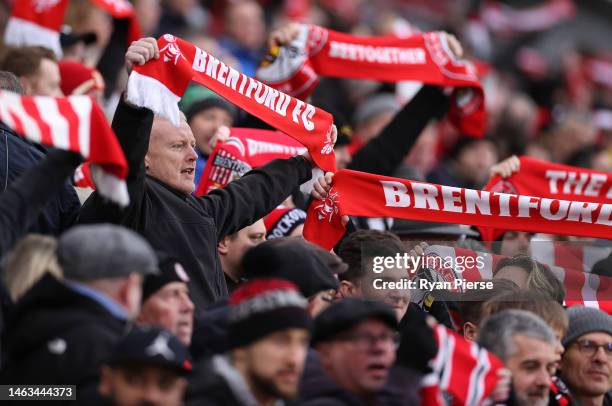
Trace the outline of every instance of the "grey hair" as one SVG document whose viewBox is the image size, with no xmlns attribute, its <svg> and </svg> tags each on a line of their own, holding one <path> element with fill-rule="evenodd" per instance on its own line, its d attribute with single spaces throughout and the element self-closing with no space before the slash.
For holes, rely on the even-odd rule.
<svg viewBox="0 0 612 406">
<path fill-rule="evenodd" d="M 482 323 L 478 333 L 478 343 L 485 348 L 493 353 L 505 362 L 516 352 L 516 347 L 513 340 L 513 336 L 520 335 L 525 336 L 549 343 L 554 345 L 556 341 L 555 335 L 549 326 L 538 316 L 530 312 L 522 310 L 511 309 L 500 312 L 485 319 Z"/>
<path fill-rule="evenodd" d="M 7 90 L 22 95 L 24 94 L 24 90 L 19 80 L 12 72 L 4 71 L 0 71 L 0 89 Z"/>
</svg>

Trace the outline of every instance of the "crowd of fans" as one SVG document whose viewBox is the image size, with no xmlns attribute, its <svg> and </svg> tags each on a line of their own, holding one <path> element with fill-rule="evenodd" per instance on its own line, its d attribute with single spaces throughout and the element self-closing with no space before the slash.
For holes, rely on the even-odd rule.
<svg viewBox="0 0 612 406">
<path fill-rule="evenodd" d="M 484 241 L 476 228 L 464 225 L 394 219 L 351 217 L 342 241 L 330 252 L 301 238 L 309 200 L 326 195 L 334 181 L 330 175 L 315 179 L 312 195 L 301 192 L 299 186 L 311 180 L 314 163 L 309 154 L 274 160 L 200 198 L 193 194 L 214 147 L 228 139 L 232 127 L 264 127 L 263 123 L 201 85 L 191 85 L 181 99 L 181 127 L 125 100 L 126 82 L 132 68 L 160 56 L 155 38 L 168 32 L 189 41 L 251 77 L 271 47 L 286 45 L 291 39 L 287 23 L 297 20 L 359 35 L 409 35 L 421 31 L 445 30 L 456 56 L 476 60 L 485 94 L 487 115 L 486 137 L 463 137 L 448 121 L 449 93 L 434 85 L 323 78 L 310 101 L 333 114 L 338 133 L 334 150 L 338 167 L 464 188 L 482 189 L 493 174 L 507 177 L 518 170 L 518 155 L 612 173 L 612 50 L 584 35 L 553 53 L 541 46 L 549 36 L 577 22 L 610 25 L 612 6 L 603 0 L 587 6 L 571 1 L 416 1 L 133 0 L 143 38 L 126 45 L 124 23 L 84 0 L 70 0 L 61 34 L 62 58 L 42 46 L 2 47 L 0 54 L 0 89 L 24 95 L 47 96 L 91 95 L 104 110 L 128 162 L 129 206 L 122 208 L 90 189 L 73 187 L 71 176 L 83 160 L 78 154 L 31 143 L 0 121 L 1 385 L 76 385 L 76 402 L 86 405 L 425 405 L 462 404 L 453 389 L 443 390 L 433 400 L 425 394 L 433 379 L 468 386 L 484 370 L 455 368 L 437 372 L 434 364 L 444 357 L 436 331 L 441 325 L 490 352 L 503 363 L 483 404 L 528 405 L 612 405 L 612 317 L 595 306 L 573 305 L 552 265 L 536 260 L 534 253 L 539 242 L 562 243 L 599 253 L 586 270 L 600 275 L 602 287 L 612 272 L 611 240 L 500 230 L 493 241 Z M 377 289 L 375 279 L 393 283 L 428 277 L 431 270 L 389 266 L 382 275 L 372 271 L 374 257 L 421 256 L 437 245 L 491 253 L 502 257 L 490 270 L 492 289 L 448 293 L 442 297 L 417 289 Z M 563 2 L 572 12 L 546 18 L 535 9 Z M 532 18 L 541 25 L 502 19 L 505 14 Z M 605 66 L 608 76 L 592 68 L 594 59 Z M 8 5 L 0 10 L 1 22 L 11 14 Z"/>
</svg>

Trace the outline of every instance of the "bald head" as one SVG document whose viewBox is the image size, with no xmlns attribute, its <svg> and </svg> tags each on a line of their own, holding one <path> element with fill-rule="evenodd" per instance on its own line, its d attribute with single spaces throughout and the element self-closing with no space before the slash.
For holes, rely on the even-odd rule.
<svg viewBox="0 0 612 406">
<path fill-rule="evenodd" d="M 145 157 L 145 166 L 148 174 L 178 191 L 189 194 L 195 190 L 194 178 L 197 155 L 195 151 L 195 139 L 184 115 L 181 113 L 181 125 L 177 128 L 166 119 L 156 116 L 152 127 L 148 151 Z"/>
</svg>

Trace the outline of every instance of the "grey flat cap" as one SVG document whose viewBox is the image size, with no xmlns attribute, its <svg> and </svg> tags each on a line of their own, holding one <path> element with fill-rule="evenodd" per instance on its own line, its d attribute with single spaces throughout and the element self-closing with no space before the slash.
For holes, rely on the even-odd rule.
<svg viewBox="0 0 612 406">
<path fill-rule="evenodd" d="M 124 277 L 132 273 L 150 274 L 159 272 L 157 258 L 153 249 L 143 237 L 133 231 L 121 226 L 107 224 L 77 225 L 61 235 L 58 242 L 57 255 L 65 277 L 77 281 L 88 281 L 107 278 Z"/>
<path fill-rule="evenodd" d="M 603 332 L 612 335 L 612 317 L 599 309 L 577 305 L 571 307 L 567 310 L 569 321 L 568 329 L 566 334 L 562 340 L 562 344 L 567 347 L 567 345 L 583 335 L 595 332 Z"/>
</svg>

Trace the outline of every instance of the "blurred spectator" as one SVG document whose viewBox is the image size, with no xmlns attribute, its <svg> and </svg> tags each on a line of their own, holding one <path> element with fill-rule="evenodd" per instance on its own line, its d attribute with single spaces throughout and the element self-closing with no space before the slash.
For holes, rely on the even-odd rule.
<svg viewBox="0 0 612 406">
<path fill-rule="evenodd" d="M 167 330 L 173 334 L 186 346 L 190 345 L 192 337 L 194 321 L 194 305 L 189 296 L 188 277 L 180 262 L 174 258 L 163 256 L 159 262 L 160 275 L 148 275 L 143 284 L 142 305 L 137 319 L 137 323 L 157 326 Z"/>
<path fill-rule="evenodd" d="M 263 49 L 266 39 L 266 29 L 262 7 L 256 1 L 250 0 L 240 0 L 228 3 L 224 12 L 224 30 L 225 36 L 219 40 L 219 45 L 239 60 L 240 71 L 249 76 L 253 77 L 263 55 Z"/>
<path fill-rule="evenodd" d="M 271 239 L 294 236 L 301 236 L 303 231 L 304 225 L 306 218 L 306 212 L 296 208 L 290 208 L 282 206 L 279 206 L 264 218 L 264 221 L 266 229 L 266 239 Z"/>
<path fill-rule="evenodd" d="M 549 404 L 549 388 L 552 382 L 551 377 L 553 373 L 557 356 L 555 354 L 555 339 L 552 331 L 537 315 L 521 310 L 505 310 L 484 320 L 478 334 L 478 343 L 501 359 L 512 374 L 512 380 L 514 395 L 518 404 L 545 406 Z"/>
<path fill-rule="evenodd" d="M 140 29 L 142 35 L 146 37 L 155 35 L 160 19 L 162 15 L 161 0 L 134 0 L 133 4 Z"/>
<path fill-rule="evenodd" d="M 13 48 L 9 48 L 4 51 L 0 64 L 0 70 L 8 71 L 17 76 L 26 95 L 43 96 L 51 96 L 53 97 L 62 96 L 62 92 L 60 86 L 61 79 L 59 70 L 54 53 L 52 51 L 42 47 L 32 46 L 33 47 Z"/>
<path fill-rule="evenodd" d="M 458 187 L 474 189 L 481 189 L 485 184 L 488 178 L 489 170 L 498 160 L 497 152 L 492 141 L 488 139 L 477 139 L 469 137 L 461 137 L 456 143 L 446 160 L 440 164 L 436 169 L 427 176 L 427 180 L 433 183 Z"/>
<path fill-rule="evenodd" d="M 512 281 L 522 289 L 527 289 L 536 291 L 543 295 L 547 296 L 559 303 L 563 303 L 565 295 L 565 290 L 562 283 L 557 279 L 550 269 L 526 255 L 518 255 L 511 258 L 503 258 L 497 264 L 493 272 L 493 279 L 504 279 Z"/>
<path fill-rule="evenodd" d="M 218 244 L 218 251 L 221 264 L 224 273 L 227 286 L 230 293 L 234 291 L 240 284 L 243 273 L 240 267 L 243 257 L 248 250 L 266 240 L 266 227 L 262 218 L 251 225 L 244 228 L 233 234 L 224 237 Z"/>
<path fill-rule="evenodd" d="M 383 302 L 390 306 L 395 312 L 398 322 L 405 315 L 410 299 L 410 289 L 382 289 L 382 282 L 391 282 L 396 283 L 408 279 L 408 269 L 399 267 L 384 268 L 382 273 L 373 271 L 375 258 L 402 256 L 408 252 L 398 238 L 391 233 L 374 230 L 359 230 L 346 237 L 342 242 L 338 250 L 339 257 L 350 266 L 348 270 L 340 276 L 340 284 L 337 294 L 339 298 L 354 297 Z M 379 280 L 380 287 L 376 289 L 375 279 Z"/>
<path fill-rule="evenodd" d="M 222 126 L 228 127 L 232 127 L 237 114 L 237 109 L 235 106 L 206 88 L 197 85 L 191 87 L 186 91 L 181 100 L 182 109 L 185 113 L 187 121 L 191 128 L 196 141 L 196 152 L 198 155 L 195 172 L 195 184 L 198 185 L 208 158 L 217 142 L 217 133 Z"/>
<path fill-rule="evenodd" d="M 18 136 L 11 128 L 0 122 L 0 178 L 0 193 L 6 193 L 10 186 L 16 184 L 23 175 L 30 170 L 28 179 L 21 179 L 20 187 L 26 190 L 15 190 L 21 199 L 23 194 L 28 194 L 27 201 L 32 203 L 31 207 L 36 207 L 37 214 L 36 218 L 27 218 L 23 215 L 19 220 L 20 226 L 26 231 L 44 234 L 58 235 L 76 222 L 80 205 L 78 198 L 70 182 L 66 179 L 81 161 L 80 155 L 58 151 L 44 163 L 47 173 L 45 191 L 37 187 L 41 184 L 45 184 L 45 179 L 36 179 L 40 174 L 40 169 L 32 169 L 32 167 L 39 165 L 45 156 L 46 151 L 43 147 L 31 143 L 22 137 Z M 23 88 L 15 75 L 5 71 L 0 71 L 0 88 L 18 93 L 23 95 Z M 18 238 L 22 235 L 16 230 L 5 229 L 5 233 L 14 233 L 13 238 Z M 1 246 L 8 241 L 0 241 L 0 256 L 8 246 Z M 20 209 L 26 209 L 20 201 Z"/>
<path fill-rule="evenodd" d="M 259 404 L 273 404 L 295 398 L 298 393 L 298 385 L 302 374 L 309 341 L 310 318 L 306 310 L 306 301 L 291 282 L 277 279 L 256 279 L 246 283 L 230 296 L 229 337 L 229 345 L 231 349 L 226 356 L 220 355 L 213 357 L 211 364 L 197 365 L 203 373 L 193 378 L 188 393 L 188 404 L 198 405 L 202 404 L 223 406 L 228 405 L 249 406 Z"/>
<path fill-rule="evenodd" d="M 394 94 L 386 93 L 371 96 L 359 104 L 354 114 L 353 120 L 354 134 L 350 150 L 353 155 L 356 152 L 379 134 L 391 121 L 401 108 L 401 106 Z"/>
<path fill-rule="evenodd" d="M 136 233 L 118 226 L 102 224 L 74 227 L 59 238 L 57 251 L 58 261 L 64 273 L 64 280 L 60 281 L 50 274 L 46 274 L 22 298 L 16 305 L 6 329 L 7 335 L 3 343 L 5 360 L 2 371 L 2 382 L 15 383 L 77 384 L 82 395 L 93 390 L 97 382 L 100 365 L 108 356 L 130 322 L 137 316 L 140 309 L 143 275 L 157 272 L 157 263 L 154 252 L 146 241 Z"/>
<path fill-rule="evenodd" d="M 74 32 L 70 26 L 65 25 L 61 27 L 60 36 L 60 42 L 63 54 L 62 60 L 73 60 L 81 63 L 85 62 L 87 53 L 87 47 L 97 42 L 97 35 L 93 32 L 86 32 L 78 34 Z"/>
<path fill-rule="evenodd" d="M 178 406 L 183 405 L 183 398 L 187 385 L 187 377 L 193 371 L 188 351 L 179 339 L 164 330 L 150 327 L 134 327 L 116 346 L 109 358 L 101 368 L 99 391 L 112 404 L 118 406 L 138 405 L 157 406 Z"/>
<path fill-rule="evenodd" d="M 511 230 L 500 230 L 500 235 L 492 244 L 492 250 L 494 252 L 507 257 L 512 257 L 518 255 L 531 255 L 531 240 L 535 233 Z"/>
<path fill-rule="evenodd" d="M 58 63 L 61 79 L 61 89 L 64 95 L 87 95 L 93 97 L 100 106 L 103 106 L 103 98 L 105 86 L 104 80 L 97 70 L 88 67 L 78 62 L 62 60 Z"/>
<path fill-rule="evenodd" d="M 87 62 L 94 64 L 97 62 L 97 58 L 102 51 L 108 44 L 112 34 L 113 28 L 113 20 L 109 13 L 99 7 L 93 6 L 90 2 L 82 0 L 70 1 L 65 17 L 64 23 L 70 26 L 75 34 L 95 33 L 96 37 L 95 45 L 91 48 L 97 54 L 94 59 Z M 88 59 L 92 56 L 89 54 Z"/>
<path fill-rule="evenodd" d="M 334 304 L 316 317 L 313 332 L 312 343 L 317 352 L 322 371 L 321 375 L 313 373 L 305 376 L 301 386 L 300 397 L 302 405 L 345 404 L 377 404 L 376 397 L 385 386 L 394 363 L 398 339 L 396 314 L 387 305 L 378 302 L 349 298 Z"/>
<path fill-rule="evenodd" d="M 568 387 L 579 405 L 607 405 L 612 404 L 612 397 L 610 393 L 612 386 L 612 317 L 598 309 L 581 306 L 573 306 L 568 309 L 569 323 L 567 333 L 563 339 L 563 344 L 566 349 L 561 362 L 561 377 Z"/>
<path fill-rule="evenodd" d="M 8 255 L 5 267 L 4 279 L 12 300 L 16 302 L 42 277 L 47 273 L 51 274 L 58 279 L 62 279 L 62 271 L 57 261 L 56 253 L 57 241 L 52 237 L 35 234 L 30 234 L 19 241 Z"/>
</svg>

